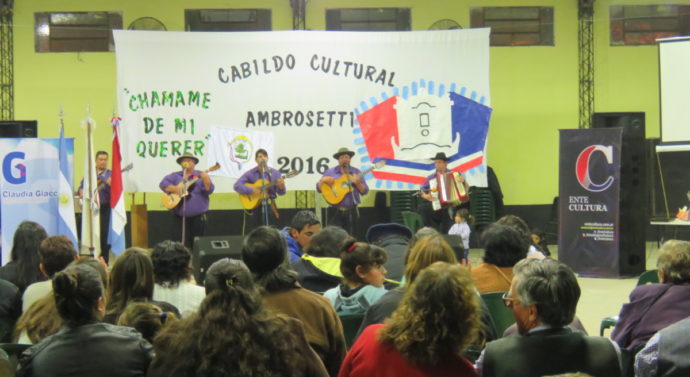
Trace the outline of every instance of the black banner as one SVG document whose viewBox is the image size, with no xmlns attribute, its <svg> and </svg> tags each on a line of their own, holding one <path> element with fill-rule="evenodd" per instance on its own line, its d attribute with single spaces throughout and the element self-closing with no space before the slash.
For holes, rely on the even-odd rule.
<svg viewBox="0 0 690 377">
<path fill-rule="evenodd" d="M 622 129 L 572 129 L 560 131 L 559 215 L 559 259 L 584 276 L 601 277 L 619 276 L 619 233 L 620 229 L 619 214 L 620 176 Z"/>
</svg>

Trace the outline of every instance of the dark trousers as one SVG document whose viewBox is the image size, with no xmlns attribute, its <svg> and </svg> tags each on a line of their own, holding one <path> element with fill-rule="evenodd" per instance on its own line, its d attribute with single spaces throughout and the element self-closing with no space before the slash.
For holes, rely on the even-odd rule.
<svg viewBox="0 0 690 377">
<path fill-rule="evenodd" d="M 107 263 L 109 261 L 110 247 L 111 246 L 108 242 L 108 238 L 110 226 L 111 209 L 109 203 L 105 203 L 100 205 L 99 213 L 100 221 L 100 246 L 101 254 Z"/>
<path fill-rule="evenodd" d="M 182 239 L 182 233 L 183 217 L 174 214 L 172 237 L 172 240 L 181 242 L 191 250 L 193 245 L 194 239 L 197 237 L 201 237 L 205 234 L 206 222 L 206 213 L 200 215 L 188 217 L 184 217 L 185 223 L 185 232 L 184 243 Z"/>
<path fill-rule="evenodd" d="M 328 211 L 329 215 L 327 225 L 332 226 L 338 226 L 347 231 L 350 236 L 356 237 L 355 232 L 357 228 L 357 208 L 355 207 L 346 208 L 334 207 L 330 207 Z"/>
<path fill-rule="evenodd" d="M 437 230 L 442 234 L 446 234 L 452 225 L 452 216 L 449 211 L 455 212 L 453 208 L 434 210 L 433 209 L 431 202 L 424 200 L 419 203 L 418 210 L 424 224 L 424 226 L 431 227 Z"/>
<path fill-rule="evenodd" d="M 259 206 L 252 210 L 243 210 L 243 222 L 242 235 L 246 235 L 254 229 L 262 225 L 268 225 L 279 226 L 279 219 L 276 217 L 271 205 L 271 201 L 268 201 L 265 206 L 260 202 Z M 266 224 L 266 219 L 268 219 L 268 224 Z M 267 218 L 265 210 L 267 212 Z"/>
</svg>

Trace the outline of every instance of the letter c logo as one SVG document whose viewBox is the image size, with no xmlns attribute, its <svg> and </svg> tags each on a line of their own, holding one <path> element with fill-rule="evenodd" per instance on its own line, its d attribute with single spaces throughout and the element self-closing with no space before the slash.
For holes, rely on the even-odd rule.
<svg viewBox="0 0 690 377">
<path fill-rule="evenodd" d="M 24 164 L 20 163 L 14 166 L 18 171 L 18 175 L 15 175 L 13 170 L 13 161 L 19 159 L 23 160 L 25 156 L 24 152 L 11 152 L 6 155 L 3 161 L 3 174 L 7 182 L 13 184 L 21 184 L 26 182 L 26 167 Z"/>
<path fill-rule="evenodd" d="M 585 148 L 579 155 L 576 161 L 576 176 L 579 183 L 586 190 L 593 192 L 600 192 L 609 188 L 612 184 L 614 180 L 614 176 L 609 176 L 603 184 L 597 184 L 592 181 L 589 173 L 590 171 L 590 160 L 592 155 L 598 151 L 604 154 L 609 165 L 612 164 L 613 148 L 611 145 L 607 146 L 599 145 L 592 145 Z"/>
</svg>

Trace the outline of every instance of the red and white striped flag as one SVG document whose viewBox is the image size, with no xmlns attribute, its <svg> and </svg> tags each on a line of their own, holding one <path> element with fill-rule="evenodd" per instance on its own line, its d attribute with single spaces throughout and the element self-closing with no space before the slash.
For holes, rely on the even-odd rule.
<svg viewBox="0 0 690 377">
<path fill-rule="evenodd" d="M 112 163 L 111 176 L 110 199 L 111 214 L 108 238 L 108 242 L 111 246 L 112 251 L 116 256 L 123 252 L 125 248 L 125 227 L 127 220 L 124 204 L 124 195 L 122 175 L 121 158 L 119 138 L 119 129 L 121 117 L 112 117 L 111 124 L 113 128 L 112 151 Z"/>
</svg>

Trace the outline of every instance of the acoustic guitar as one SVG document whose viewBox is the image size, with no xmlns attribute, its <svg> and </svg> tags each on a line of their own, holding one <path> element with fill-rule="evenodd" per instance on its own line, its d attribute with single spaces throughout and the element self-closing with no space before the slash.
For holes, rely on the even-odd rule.
<svg viewBox="0 0 690 377">
<path fill-rule="evenodd" d="M 373 170 L 382 168 L 386 164 L 386 160 L 381 160 L 367 169 L 355 175 L 345 174 L 335 180 L 335 182 L 331 185 L 322 184 L 321 187 L 322 195 L 327 202 L 332 205 L 336 205 L 340 203 L 353 189 L 351 182 L 353 177 L 361 178 Z"/>
<path fill-rule="evenodd" d="M 262 198 L 267 195 L 269 189 L 278 183 L 277 180 L 275 180 L 267 183 L 264 179 L 260 179 L 253 183 L 246 183 L 245 186 L 253 188 L 256 187 L 262 189 L 263 187 L 263 192 L 256 194 L 244 194 L 240 195 L 240 201 L 244 209 L 251 210 L 257 208 Z M 301 171 L 293 170 L 286 174 L 282 176 L 282 179 L 285 179 L 294 177 L 300 173 Z"/>
<path fill-rule="evenodd" d="M 177 186 L 178 188 L 178 193 L 162 193 L 162 202 L 165 208 L 171 210 L 177 207 L 183 198 L 189 195 L 188 190 L 190 187 L 200 179 L 200 176 L 194 178 L 190 180 L 180 182 Z M 204 171 L 205 172 L 211 172 L 219 169 L 221 164 L 217 163 L 215 165 Z"/>
</svg>

